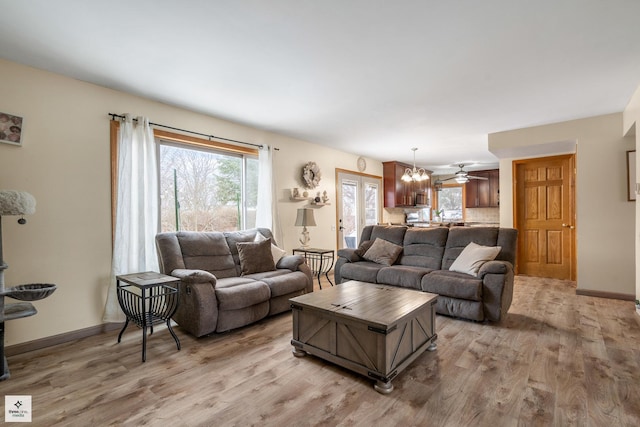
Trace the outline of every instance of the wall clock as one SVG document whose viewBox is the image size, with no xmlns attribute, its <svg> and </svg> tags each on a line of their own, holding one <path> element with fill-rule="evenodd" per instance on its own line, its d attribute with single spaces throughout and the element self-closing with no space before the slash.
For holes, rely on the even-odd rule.
<svg viewBox="0 0 640 427">
<path fill-rule="evenodd" d="M 362 157 L 358 157 L 357 162 L 357 167 L 360 172 L 364 172 L 366 169 L 366 160 Z"/>
</svg>

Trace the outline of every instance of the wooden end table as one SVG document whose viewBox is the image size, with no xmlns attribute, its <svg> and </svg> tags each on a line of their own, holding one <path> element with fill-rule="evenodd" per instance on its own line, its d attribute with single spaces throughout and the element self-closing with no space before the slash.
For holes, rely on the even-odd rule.
<svg viewBox="0 0 640 427">
<path fill-rule="evenodd" d="M 118 337 L 118 343 L 122 342 L 121 338 L 130 321 L 134 323 L 143 330 L 142 362 L 146 361 L 147 326 L 151 329 L 149 334 L 153 334 L 153 324 L 166 323 L 168 329 L 180 351 L 180 341 L 173 330 L 170 322 L 177 309 L 179 301 L 179 291 L 180 279 L 155 272 L 143 272 L 116 276 L 117 282 L 117 293 L 119 304 L 126 316 L 126 322 Z"/>
</svg>

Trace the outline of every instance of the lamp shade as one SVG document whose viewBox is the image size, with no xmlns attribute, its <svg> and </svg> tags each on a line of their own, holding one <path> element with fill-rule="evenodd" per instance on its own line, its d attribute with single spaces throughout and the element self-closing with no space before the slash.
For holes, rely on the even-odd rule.
<svg viewBox="0 0 640 427">
<path fill-rule="evenodd" d="M 31 194 L 22 191 L 6 190 L 0 190 L 0 216 L 9 215 L 22 215 L 35 213 L 35 207 L 36 203 L 35 199 Z"/>
<path fill-rule="evenodd" d="M 297 210 L 297 215 L 296 219 L 295 226 L 316 226 L 316 222 L 315 222 L 313 210 L 309 208 L 302 208 Z"/>
</svg>

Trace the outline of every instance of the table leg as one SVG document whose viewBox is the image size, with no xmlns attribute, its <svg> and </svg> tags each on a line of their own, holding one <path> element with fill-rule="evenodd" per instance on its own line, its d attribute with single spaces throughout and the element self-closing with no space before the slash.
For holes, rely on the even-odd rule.
<svg viewBox="0 0 640 427">
<path fill-rule="evenodd" d="M 392 392 L 394 388 L 394 387 L 391 383 L 391 381 L 385 382 L 383 382 L 379 380 L 378 379 L 374 385 L 374 389 L 380 393 L 383 394 L 388 394 Z"/>
<path fill-rule="evenodd" d="M 179 350 L 181 349 L 180 344 L 180 342 L 177 336 L 173 330 L 171 324 L 170 325 L 171 319 L 168 319 L 167 322 L 167 326 L 169 331 L 173 337 L 176 343 L 178 351 Z"/>
<path fill-rule="evenodd" d="M 143 336 L 142 355 L 142 362 L 145 362 L 146 360 L 146 346 L 147 336 L 146 329 L 147 331 L 146 321 L 142 328 L 143 330 Z"/>
<path fill-rule="evenodd" d="M 118 338 L 117 342 L 119 343 L 121 342 L 121 338 L 123 334 L 129 323 L 129 319 L 127 316 L 124 326 L 120 332 L 118 336 Z"/>
<path fill-rule="evenodd" d="M 141 308 L 140 312 L 142 316 L 142 328 L 143 334 L 142 357 L 142 362 L 146 362 L 146 352 L 147 330 L 147 322 L 146 299 L 146 290 L 142 288 Z"/>
<path fill-rule="evenodd" d="M 330 279 L 328 275 L 328 271 L 329 272 L 328 270 L 325 274 L 326 278 L 329 282 L 332 285 L 330 286 L 334 286 L 334 284 Z"/>
<path fill-rule="evenodd" d="M 322 275 L 324 264 L 324 257 L 321 253 L 321 255 L 319 255 L 319 259 L 318 278 L 319 283 L 320 281 L 320 276 Z"/>
</svg>

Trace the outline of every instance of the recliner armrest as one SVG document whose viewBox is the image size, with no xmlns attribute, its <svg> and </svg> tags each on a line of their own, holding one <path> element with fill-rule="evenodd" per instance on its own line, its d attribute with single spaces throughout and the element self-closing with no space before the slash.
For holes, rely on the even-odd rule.
<svg viewBox="0 0 640 427">
<path fill-rule="evenodd" d="M 337 251 L 338 258 L 339 257 L 344 258 L 349 262 L 356 262 L 361 260 L 362 259 L 356 252 L 357 249 L 351 248 L 342 248 Z"/>
<path fill-rule="evenodd" d="M 514 269 L 513 268 L 510 262 L 504 261 L 500 261 L 492 260 L 494 261 L 489 261 L 483 264 L 479 270 L 478 277 L 482 279 L 487 274 L 505 274 Z"/>
<path fill-rule="evenodd" d="M 285 255 L 277 262 L 276 268 L 288 269 L 292 271 L 296 271 L 299 270 L 298 266 L 304 263 L 304 257 L 300 255 Z"/>
<path fill-rule="evenodd" d="M 215 287 L 217 280 L 216 276 L 208 272 L 203 270 L 191 269 L 174 269 L 170 274 L 175 277 L 180 278 L 183 282 L 188 284 L 203 283 L 209 282 Z"/>
</svg>

